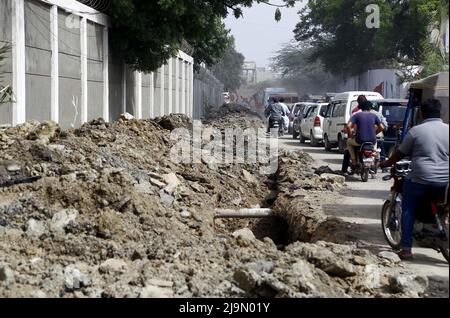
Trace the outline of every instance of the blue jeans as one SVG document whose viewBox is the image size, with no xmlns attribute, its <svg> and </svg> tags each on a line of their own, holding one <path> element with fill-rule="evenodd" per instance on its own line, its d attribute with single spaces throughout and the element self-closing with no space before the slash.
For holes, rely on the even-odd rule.
<svg viewBox="0 0 450 318">
<path fill-rule="evenodd" d="M 412 249 L 413 243 L 413 234 L 417 210 L 419 203 L 422 199 L 427 189 L 428 186 L 413 182 L 410 180 L 406 180 L 404 187 L 402 203 L 402 216 L 401 220 L 402 224 L 402 245 L 403 249 L 408 250 Z"/>
</svg>

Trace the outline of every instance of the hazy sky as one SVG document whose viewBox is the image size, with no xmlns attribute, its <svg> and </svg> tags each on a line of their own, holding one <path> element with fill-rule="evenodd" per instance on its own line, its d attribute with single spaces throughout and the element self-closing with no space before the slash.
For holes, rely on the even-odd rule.
<svg viewBox="0 0 450 318">
<path fill-rule="evenodd" d="M 256 5 L 249 9 L 244 9 L 244 18 L 236 19 L 230 15 L 225 22 L 227 27 L 231 29 L 231 33 L 236 39 L 236 47 L 239 52 L 243 53 L 247 61 L 252 61 L 256 62 L 258 67 L 268 66 L 270 62 L 270 58 L 281 48 L 282 44 L 287 43 L 294 38 L 293 31 L 299 20 L 297 12 L 307 2 L 303 0 L 303 3 L 298 3 L 295 8 L 283 8 L 282 11 L 283 16 L 281 21 L 277 23 L 274 19 L 275 8 L 264 4 Z M 281 3 L 274 0 L 273 3 Z"/>
</svg>

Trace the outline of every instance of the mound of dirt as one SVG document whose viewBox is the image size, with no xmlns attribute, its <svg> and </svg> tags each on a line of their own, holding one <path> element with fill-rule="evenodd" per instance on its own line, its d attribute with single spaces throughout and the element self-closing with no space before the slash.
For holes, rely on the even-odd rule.
<svg viewBox="0 0 450 318">
<path fill-rule="evenodd" d="M 158 120 L 122 120 L 116 123 L 106 123 L 100 119 L 64 132 L 54 123 L 30 123 L 0 131 L 0 297 L 251 297 L 255 296 L 304 297 L 392 296 L 389 287 L 389 277 L 382 268 L 391 266 L 357 246 L 318 242 L 314 244 L 297 242 L 281 248 L 262 232 L 255 237 L 247 229 L 232 236 L 231 227 L 245 227 L 242 221 L 214 220 L 214 209 L 222 208 L 270 207 L 274 200 L 276 211 L 284 211 L 283 199 L 288 195 L 295 199 L 315 192 L 329 191 L 334 181 L 314 174 L 309 157 L 303 153 L 281 154 L 279 176 L 261 176 L 257 165 L 224 165 L 212 169 L 207 163 L 185 164 L 172 162 L 170 154 L 173 143 L 170 139 L 170 129 L 190 122 L 185 118 L 177 117 Z M 222 116 L 221 124 L 234 121 L 237 116 L 248 123 L 263 123 L 252 116 L 248 118 L 238 112 L 232 111 Z M 296 210 L 286 201 L 287 215 L 279 214 L 286 220 L 295 219 Z M 316 208 L 305 200 L 303 215 L 315 213 Z M 302 229 L 290 239 L 311 239 L 314 229 L 303 238 Z M 288 221 L 291 231 L 293 221 Z"/>
</svg>

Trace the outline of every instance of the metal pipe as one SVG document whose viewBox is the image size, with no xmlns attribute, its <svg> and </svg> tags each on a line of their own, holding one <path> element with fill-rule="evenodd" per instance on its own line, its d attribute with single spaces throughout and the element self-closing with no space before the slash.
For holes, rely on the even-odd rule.
<svg viewBox="0 0 450 318">
<path fill-rule="evenodd" d="M 272 217 L 274 214 L 272 210 L 270 209 L 255 208 L 253 209 L 242 209 L 238 210 L 226 209 L 216 209 L 215 212 L 215 217 L 213 218 L 261 218 Z"/>
</svg>

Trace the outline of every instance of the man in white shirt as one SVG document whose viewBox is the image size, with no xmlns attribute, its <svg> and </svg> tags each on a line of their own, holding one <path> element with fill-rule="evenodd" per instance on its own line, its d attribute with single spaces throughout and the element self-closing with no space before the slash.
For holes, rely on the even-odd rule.
<svg viewBox="0 0 450 318">
<path fill-rule="evenodd" d="M 284 98 L 280 98 L 279 103 L 283 108 L 286 114 L 286 116 L 283 116 L 284 122 L 284 126 L 285 130 L 288 130 L 289 124 L 289 116 L 291 112 L 289 108 L 285 103 L 285 99 Z"/>
</svg>

